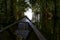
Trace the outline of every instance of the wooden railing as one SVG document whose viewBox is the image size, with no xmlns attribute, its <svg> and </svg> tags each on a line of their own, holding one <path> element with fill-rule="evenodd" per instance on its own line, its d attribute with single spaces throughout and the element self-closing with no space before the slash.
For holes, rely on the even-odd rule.
<svg viewBox="0 0 60 40">
<path fill-rule="evenodd" d="M 39 40 L 47 40 L 45 38 L 36 27 L 37 26 L 33 25 L 33 24 L 26 16 L 16 22 L 11 24 L 11 25 L 8 26 L 0 30 L 0 33 L 5 31 L 6 30 L 10 28 L 14 25 L 18 24 L 20 22 L 28 22 L 31 28 L 32 28 Z"/>
</svg>

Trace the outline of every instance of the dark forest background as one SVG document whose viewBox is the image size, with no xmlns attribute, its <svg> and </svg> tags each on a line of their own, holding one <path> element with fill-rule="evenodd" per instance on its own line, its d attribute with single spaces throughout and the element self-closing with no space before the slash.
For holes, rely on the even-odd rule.
<svg viewBox="0 0 60 40">
<path fill-rule="evenodd" d="M 60 28 L 60 0 L 31 0 L 29 1 L 32 6 L 31 7 L 36 17 L 37 16 L 38 16 L 39 13 L 40 15 L 40 20 L 33 23 L 37 26 L 37 27 L 47 40 L 60 40 L 60 30 L 59 32 Z M 18 20 L 22 17 L 24 16 L 25 8 L 30 7 L 27 3 L 26 5 L 26 2 L 23 0 L 17 0 L 19 1 L 15 0 L 0 0 L 0 29 L 5 27 L 13 23 Z M 35 20 L 37 20 L 36 18 Z M 38 12 L 38 10 L 39 10 L 39 11 Z M 37 18 L 38 18 L 39 17 L 37 17 Z M 32 34 L 32 36 L 33 36 L 33 35 Z"/>
</svg>

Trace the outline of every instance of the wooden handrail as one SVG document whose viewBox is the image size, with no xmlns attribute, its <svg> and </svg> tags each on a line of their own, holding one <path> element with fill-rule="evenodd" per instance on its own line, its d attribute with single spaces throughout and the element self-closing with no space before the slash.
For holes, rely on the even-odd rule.
<svg viewBox="0 0 60 40">
<path fill-rule="evenodd" d="M 22 18 L 23 19 L 25 17 L 27 16 L 25 16 L 21 18 L 15 22 L 9 25 L 4 28 L 3 27 L 0 31 L 0 33 L 8 29 L 9 28 L 10 28 L 14 25 L 20 22 Z"/>
<path fill-rule="evenodd" d="M 30 18 L 27 18 L 26 16 L 24 17 L 20 20 L 6 27 L 1 30 L 0 31 L 1 32 L 2 32 L 7 29 L 16 24 L 20 22 L 28 22 L 30 26 L 33 30 L 37 36 L 39 40 L 46 40 L 44 37 L 36 27 L 37 26 L 33 25 L 33 23 L 28 19 Z"/>
<path fill-rule="evenodd" d="M 30 26 L 33 30 L 37 36 L 39 40 L 47 40 L 45 38 L 36 27 L 37 26 L 33 25 L 33 23 L 28 19 L 30 18 L 25 17 L 27 18 L 25 18 L 21 21 L 28 22 Z"/>
</svg>

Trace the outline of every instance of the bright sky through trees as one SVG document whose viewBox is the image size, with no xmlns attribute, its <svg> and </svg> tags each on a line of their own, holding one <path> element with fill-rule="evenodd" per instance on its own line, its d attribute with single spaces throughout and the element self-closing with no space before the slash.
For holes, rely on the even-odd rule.
<svg viewBox="0 0 60 40">
<path fill-rule="evenodd" d="M 31 21 L 32 19 L 33 13 L 31 8 L 27 8 L 29 9 L 25 12 L 24 11 L 25 16 L 27 16 Z"/>
</svg>

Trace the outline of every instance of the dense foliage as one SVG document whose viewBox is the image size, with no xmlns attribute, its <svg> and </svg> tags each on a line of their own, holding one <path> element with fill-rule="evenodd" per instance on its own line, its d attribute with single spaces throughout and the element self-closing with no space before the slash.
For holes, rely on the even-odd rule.
<svg viewBox="0 0 60 40">
<path fill-rule="evenodd" d="M 59 39 L 60 35 L 59 32 L 60 34 L 59 29 L 60 31 L 59 27 L 60 29 L 59 25 L 60 27 L 59 23 L 60 25 L 60 0 L 56 1 L 58 0 L 54 1 L 56 0 L 32 0 L 28 1 L 30 2 L 32 10 L 33 10 L 35 16 L 38 18 L 38 13 L 40 16 L 40 17 L 39 21 L 36 21 L 34 24 L 39 27 L 37 27 L 47 39 L 48 40 L 59 40 L 60 38 Z M 0 28 L 3 27 L 4 27 L 14 22 L 19 19 L 23 16 L 24 16 L 25 8 L 29 7 L 28 3 L 27 5 L 26 2 L 23 0 L 17 0 L 19 1 L 15 0 L 0 0 Z M 36 20 L 38 19 L 34 19 Z"/>
</svg>

